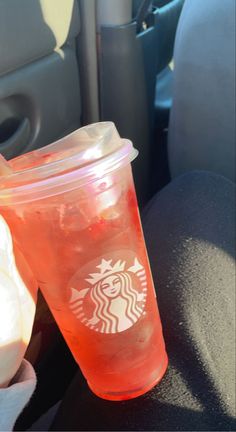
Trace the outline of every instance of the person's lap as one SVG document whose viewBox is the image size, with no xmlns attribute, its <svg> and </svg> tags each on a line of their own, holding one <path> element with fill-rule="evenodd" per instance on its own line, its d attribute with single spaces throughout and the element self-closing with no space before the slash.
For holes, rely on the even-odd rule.
<svg viewBox="0 0 236 432">
<path fill-rule="evenodd" d="M 181 375 L 181 384 L 177 391 L 177 406 L 193 409 L 189 424 L 184 425 L 191 430 L 204 428 L 220 430 L 228 428 L 235 413 L 235 330 L 234 326 L 235 314 L 235 185 L 221 176 L 202 172 L 193 172 L 180 177 L 173 182 L 150 203 L 144 214 L 144 229 L 154 278 L 156 285 L 159 305 L 164 329 L 164 333 L 170 360 L 174 363 L 176 371 Z M 166 385 L 163 398 L 173 404 L 173 394 Z M 178 427 L 178 418 L 172 424 Z M 172 386 L 175 385 L 173 375 Z M 185 393 L 185 385 L 189 391 Z"/>
<path fill-rule="evenodd" d="M 159 385 L 145 395 L 133 400 L 117 403 L 101 400 L 92 394 L 81 374 L 78 373 L 67 392 L 50 430 L 228 430 L 232 430 L 234 419 L 234 338 L 234 303 L 235 238 L 234 234 L 235 226 L 234 183 L 214 174 L 194 172 L 183 176 L 172 182 L 165 188 L 150 202 L 143 215 L 143 226 L 154 279 L 170 363 L 167 373 Z"/>
</svg>

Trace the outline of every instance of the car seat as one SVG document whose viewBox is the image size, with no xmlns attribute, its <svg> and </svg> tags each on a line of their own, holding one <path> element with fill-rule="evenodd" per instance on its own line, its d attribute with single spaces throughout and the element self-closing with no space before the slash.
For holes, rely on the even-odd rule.
<svg viewBox="0 0 236 432">
<path fill-rule="evenodd" d="M 186 0 L 179 22 L 176 36 L 174 54 L 173 104 L 170 117 L 168 150 L 170 171 L 172 178 L 185 172 L 197 169 L 212 171 L 235 181 L 235 0 L 224 1 L 220 0 Z"/>
</svg>

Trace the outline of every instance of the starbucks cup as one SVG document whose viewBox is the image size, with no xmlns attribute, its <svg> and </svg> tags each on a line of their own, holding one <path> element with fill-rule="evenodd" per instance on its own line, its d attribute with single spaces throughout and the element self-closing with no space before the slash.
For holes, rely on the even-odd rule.
<svg viewBox="0 0 236 432">
<path fill-rule="evenodd" d="M 105 122 L 87 126 L 48 146 L 13 159 L 10 163 L 13 173 L 1 179 L 0 192 L 0 212 L 9 224 L 15 240 L 20 246 L 37 279 L 40 288 L 75 359 L 79 365 L 92 391 L 100 397 L 111 400 L 123 400 L 137 397 L 152 388 L 162 377 L 167 367 L 167 359 L 154 287 L 141 226 L 130 162 L 138 155 L 131 142 L 120 137 L 113 123 Z"/>
</svg>

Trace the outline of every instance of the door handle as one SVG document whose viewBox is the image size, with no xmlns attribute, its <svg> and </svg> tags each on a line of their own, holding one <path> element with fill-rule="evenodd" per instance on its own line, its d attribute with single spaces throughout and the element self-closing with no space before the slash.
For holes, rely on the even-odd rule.
<svg viewBox="0 0 236 432">
<path fill-rule="evenodd" d="M 11 117 L 11 118 L 4 120 L 4 122 L 0 124 L 0 152 L 8 159 L 9 159 L 21 153 L 24 148 L 29 144 L 30 133 L 31 131 L 30 122 L 28 118 L 24 118 L 21 122 L 18 118 Z"/>
</svg>

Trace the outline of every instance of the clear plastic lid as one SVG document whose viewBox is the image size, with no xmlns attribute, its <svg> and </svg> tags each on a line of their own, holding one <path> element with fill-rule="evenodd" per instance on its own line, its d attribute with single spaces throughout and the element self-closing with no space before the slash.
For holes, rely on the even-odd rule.
<svg viewBox="0 0 236 432">
<path fill-rule="evenodd" d="M 138 154 L 129 140 L 120 138 L 115 126 L 112 122 L 102 122 L 89 125 L 79 129 L 50 145 L 15 158 L 8 162 L 13 172 L 0 177 L 0 206 L 10 205 L 44 198 L 68 191 L 94 181 L 132 161 Z"/>
</svg>

